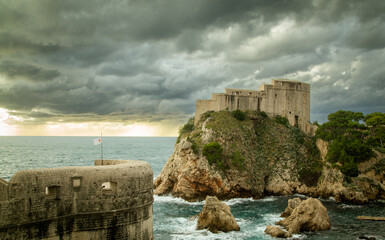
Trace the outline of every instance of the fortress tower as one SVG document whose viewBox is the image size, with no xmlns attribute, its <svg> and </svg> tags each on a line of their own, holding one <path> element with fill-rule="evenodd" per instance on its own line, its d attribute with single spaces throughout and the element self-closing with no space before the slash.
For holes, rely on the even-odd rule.
<svg viewBox="0 0 385 240">
<path fill-rule="evenodd" d="M 196 105 L 195 124 L 199 121 L 202 114 L 208 111 L 219 111 L 224 110 L 233 111 L 238 109 L 243 111 L 247 110 L 262 111 L 266 112 L 271 117 L 278 115 L 287 118 L 292 126 L 296 126 L 308 134 L 312 134 L 312 125 L 310 122 L 310 85 L 306 83 L 298 81 L 283 79 L 273 79 L 271 84 L 263 84 L 256 90 L 232 89 L 226 89 L 225 93 L 213 93 L 211 100 L 197 100 Z"/>
</svg>

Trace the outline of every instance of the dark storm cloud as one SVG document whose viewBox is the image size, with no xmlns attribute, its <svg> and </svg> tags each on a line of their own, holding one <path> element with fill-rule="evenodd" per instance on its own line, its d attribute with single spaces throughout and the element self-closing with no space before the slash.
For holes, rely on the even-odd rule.
<svg viewBox="0 0 385 240">
<path fill-rule="evenodd" d="M 339 0 L 281 1 L 250 0 L 242 1 L 200 0 L 196 1 L 174 0 L 146 1 L 24 1 L 20 0 L 10 1 L 0 0 L 0 107 L 16 111 L 9 114 L 21 113 L 24 119 L 31 118 L 36 122 L 53 121 L 132 121 L 160 121 L 166 118 L 178 120 L 194 113 L 195 99 L 209 99 L 212 92 L 223 92 L 225 87 L 248 88 L 256 89 L 261 82 L 270 82 L 270 78 L 282 77 L 297 79 L 312 84 L 312 120 L 325 120 L 328 113 L 346 108 L 369 112 L 373 110 L 385 111 L 384 87 L 385 43 L 385 1 L 345 1 Z"/>
<path fill-rule="evenodd" d="M 28 80 L 37 81 L 46 81 L 51 80 L 59 76 L 61 74 L 56 70 L 51 70 L 43 69 L 39 67 L 33 65 L 17 62 L 5 60 L 5 61 L 0 62 L 0 74 L 2 73 L 6 75 L 8 77 L 12 79 L 14 79 L 20 77 L 24 78 Z"/>
</svg>

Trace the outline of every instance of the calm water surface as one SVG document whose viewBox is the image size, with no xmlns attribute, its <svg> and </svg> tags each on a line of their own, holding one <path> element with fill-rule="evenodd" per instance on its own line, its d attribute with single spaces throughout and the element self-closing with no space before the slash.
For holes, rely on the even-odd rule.
<svg viewBox="0 0 385 240">
<path fill-rule="evenodd" d="M 225 202 L 231 206 L 232 212 L 241 228 L 239 232 L 213 234 L 205 230 L 195 231 L 197 219 L 190 219 L 190 217 L 198 214 L 203 206 L 204 202 L 190 203 L 180 199 L 167 196 L 161 197 L 155 196 L 154 209 L 154 239 L 274 239 L 262 233 L 267 225 L 273 224 L 280 219 L 279 215 L 287 205 L 287 199 L 296 196 L 282 197 L 267 197 L 261 200 L 243 199 L 233 199 Z M 100 145 L 94 146 L 93 141 L 94 137 L 0 137 L 0 177 L 8 181 L 17 170 L 66 166 L 88 166 L 93 165 L 93 159 L 100 159 Z M 327 231 L 294 235 L 293 239 L 341 239 L 345 240 L 356 239 L 361 235 L 373 236 L 377 239 L 385 239 L 385 222 L 358 221 L 354 218 L 359 215 L 385 216 L 385 201 L 362 205 L 349 205 L 336 202 L 332 199 L 322 200 L 328 210 L 332 226 L 331 230 Z M 145 137 L 104 137 L 103 142 L 104 159 L 121 159 L 134 160 L 141 159 L 149 162 L 154 171 L 154 178 L 158 175 L 172 153 L 176 138 L 172 137 L 167 138 Z"/>
</svg>

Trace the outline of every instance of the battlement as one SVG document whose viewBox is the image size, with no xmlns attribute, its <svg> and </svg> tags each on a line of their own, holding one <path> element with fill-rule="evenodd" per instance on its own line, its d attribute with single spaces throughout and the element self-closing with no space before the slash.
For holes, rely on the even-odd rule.
<svg viewBox="0 0 385 240">
<path fill-rule="evenodd" d="M 294 80 L 282 79 L 272 79 L 270 84 L 262 84 L 257 90 L 237 89 L 225 89 L 225 93 L 213 93 L 210 100 L 196 100 L 195 125 L 199 121 L 202 114 L 208 111 L 219 111 L 224 110 L 233 111 L 238 109 L 245 111 L 247 110 L 262 111 L 266 112 L 270 116 L 279 115 L 288 118 L 290 125 L 297 126 L 308 134 L 312 134 L 313 129 L 310 123 L 310 85 L 306 83 Z"/>
<path fill-rule="evenodd" d="M 0 239 L 52 239 L 57 236 L 63 236 L 67 239 L 153 239 L 152 214 L 153 192 L 153 172 L 148 162 L 129 160 L 95 160 L 95 166 L 50 168 L 45 169 L 23 170 L 16 173 L 7 184 L 1 184 L 6 187 L 1 190 L 7 197 L 0 201 Z"/>
</svg>

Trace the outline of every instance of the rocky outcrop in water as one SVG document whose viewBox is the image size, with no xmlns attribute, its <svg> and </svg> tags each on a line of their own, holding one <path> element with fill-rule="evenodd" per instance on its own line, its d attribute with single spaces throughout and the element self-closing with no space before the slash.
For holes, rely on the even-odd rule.
<svg viewBox="0 0 385 240">
<path fill-rule="evenodd" d="M 302 201 L 300 198 L 292 198 L 294 199 L 289 199 L 288 201 L 288 205 L 284 212 L 282 212 L 280 216 L 283 217 L 289 217 L 295 208 L 299 206 Z"/>
<path fill-rule="evenodd" d="M 365 203 L 371 200 L 380 198 L 385 199 L 385 156 L 378 153 L 376 157 L 359 167 L 361 174 L 355 178 L 346 178 L 338 168 L 332 166 L 324 160 L 328 144 L 321 140 L 316 140 L 307 136 L 298 129 L 290 126 L 281 118 L 270 118 L 259 112 L 248 112 L 246 118 L 241 121 L 236 119 L 227 111 L 205 113 L 196 125 L 186 124 L 175 146 L 174 152 L 155 181 L 155 194 L 160 195 L 171 194 L 189 201 L 204 200 L 207 195 L 216 196 L 220 199 L 227 199 L 239 197 L 246 197 L 261 198 L 267 195 L 288 195 L 299 193 L 314 197 L 333 197 L 338 201 L 342 201 L 354 203 Z M 209 155 L 203 153 L 205 146 L 211 143 L 218 143 L 221 149 L 219 158 L 211 159 Z"/>
<path fill-rule="evenodd" d="M 201 212 L 198 217 L 197 230 L 206 229 L 214 233 L 216 233 L 219 231 L 227 232 L 232 231 L 238 231 L 241 229 L 236 222 L 234 217 L 231 212 L 230 207 L 226 204 L 220 201 L 215 197 L 207 196 L 206 199 L 205 204 Z"/>
<path fill-rule="evenodd" d="M 271 235 L 272 237 L 281 238 L 287 238 L 292 237 L 292 234 L 289 232 L 288 232 L 277 226 L 274 226 L 271 225 L 267 226 L 264 232 L 267 234 Z"/>
<path fill-rule="evenodd" d="M 310 198 L 309 199 L 302 201 L 297 207 L 293 209 L 292 213 L 286 218 L 276 223 L 278 225 L 285 227 L 285 229 L 292 233 L 297 233 L 305 231 L 319 231 L 326 230 L 330 229 L 330 222 L 327 210 L 318 199 Z"/>
</svg>

